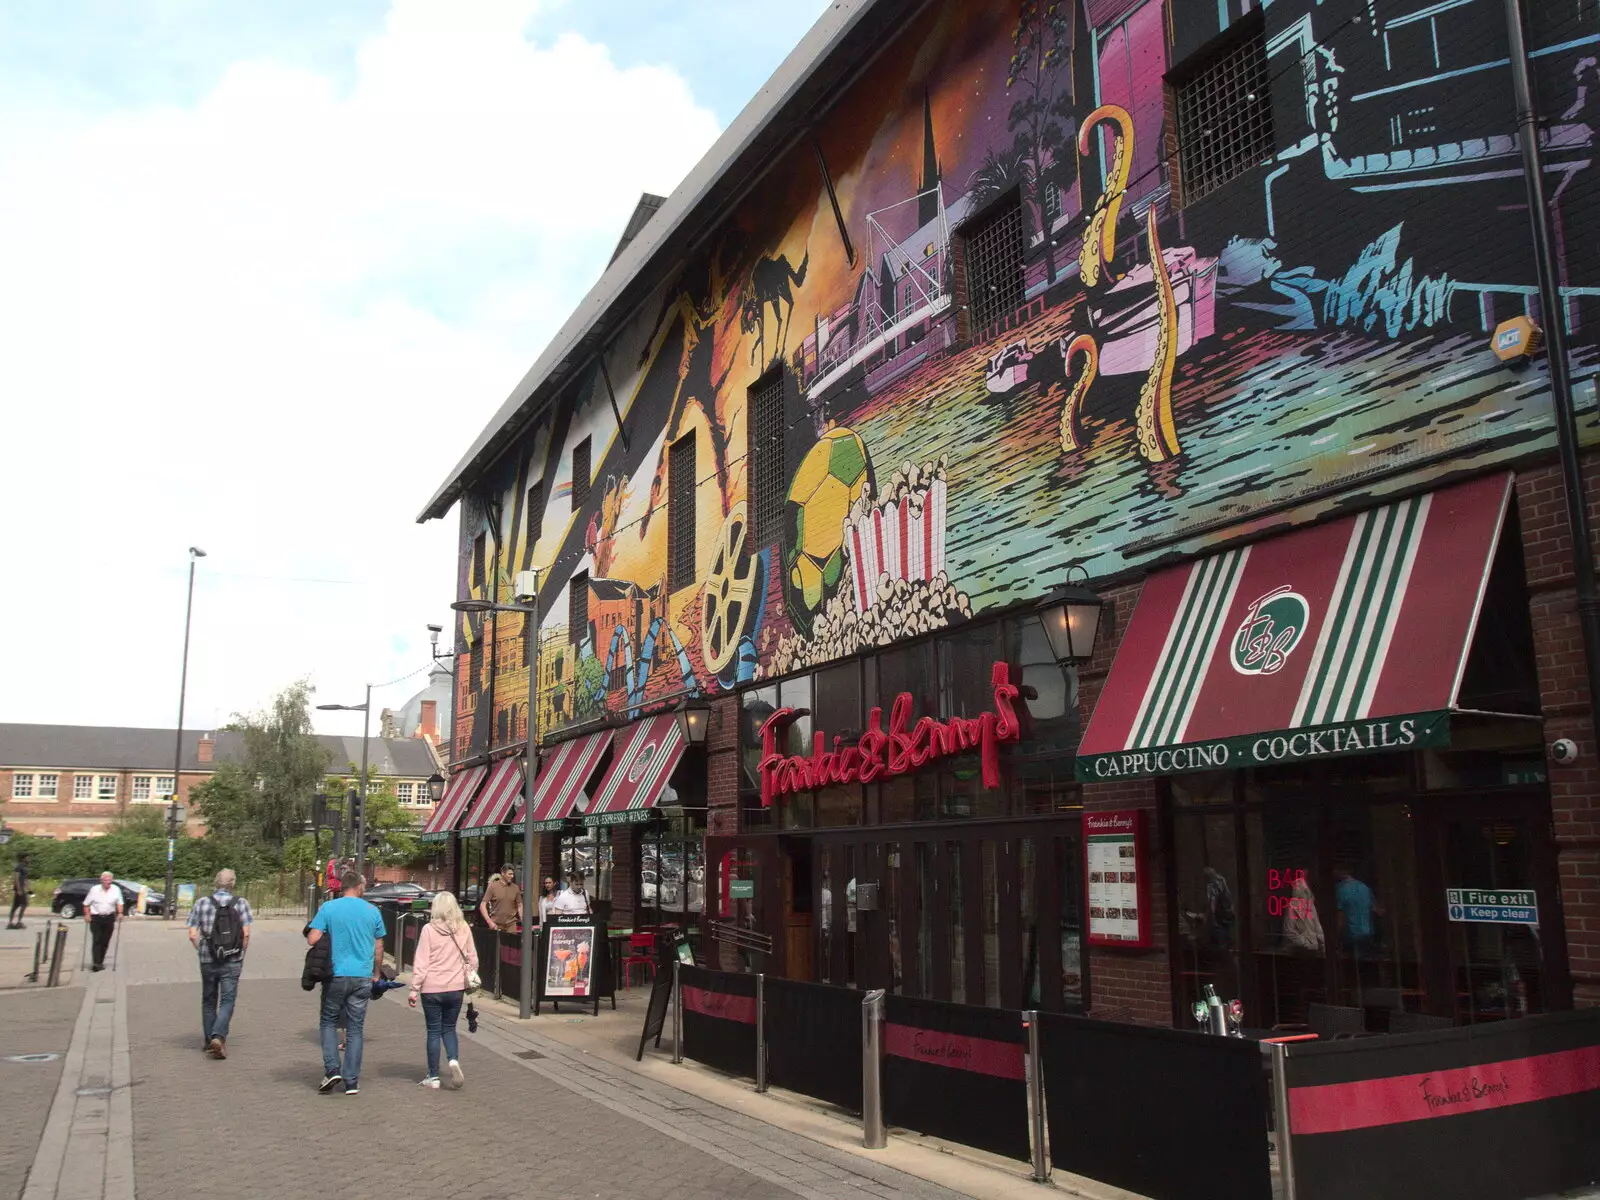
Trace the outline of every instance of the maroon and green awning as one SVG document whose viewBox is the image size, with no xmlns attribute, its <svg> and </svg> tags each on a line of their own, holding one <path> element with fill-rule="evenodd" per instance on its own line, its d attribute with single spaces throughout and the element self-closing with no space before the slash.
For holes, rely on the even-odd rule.
<svg viewBox="0 0 1600 1200">
<path fill-rule="evenodd" d="M 445 791 L 419 836 L 419 841 L 428 842 L 448 840 L 489 772 L 487 766 L 476 766 L 456 773 L 451 778 Z"/>
<path fill-rule="evenodd" d="M 1510 493 L 1511 476 L 1497 474 L 1156 572 L 1147 580 L 1079 750 L 1077 778 L 1088 781 L 1250 767 L 1323 757 L 1448 744 L 1450 722 Z"/>
</svg>

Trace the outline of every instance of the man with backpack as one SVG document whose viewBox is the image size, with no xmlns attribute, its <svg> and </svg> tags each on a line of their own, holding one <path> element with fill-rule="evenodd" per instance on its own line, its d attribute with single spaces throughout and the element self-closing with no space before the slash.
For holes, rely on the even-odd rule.
<svg viewBox="0 0 1600 1200">
<path fill-rule="evenodd" d="M 253 918 L 248 902 L 232 892 L 237 879 L 232 869 L 222 869 L 216 876 L 214 893 L 196 900 L 188 920 L 189 939 L 198 951 L 202 985 L 203 1049 L 211 1058 L 226 1059 L 226 1044 Z"/>
</svg>

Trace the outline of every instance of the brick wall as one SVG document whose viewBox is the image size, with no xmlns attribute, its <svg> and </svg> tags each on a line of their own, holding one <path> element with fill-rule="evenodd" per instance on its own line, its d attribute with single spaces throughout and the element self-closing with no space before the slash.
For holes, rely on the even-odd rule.
<svg viewBox="0 0 1600 1200">
<path fill-rule="evenodd" d="M 1571 567 L 1571 536 L 1558 466 L 1552 464 L 1519 472 L 1516 484 L 1546 743 L 1565 737 L 1579 745 L 1579 755 L 1571 766 L 1547 761 L 1563 910 L 1576 1004 L 1588 1006 L 1600 1005 L 1600 772 Z M 1600 527 L 1600 455 L 1590 454 L 1582 461 L 1591 525 Z"/>
<path fill-rule="evenodd" d="M 707 832 L 709 836 L 726 836 L 738 833 L 739 777 L 739 704 L 737 696 L 723 695 L 713 702 L 707 737 L 707 773 L 708 795 Z"/>
<path fill-rule="evenodd" d="M 1149 778 L 1083 785 L 1085 810 L 1146 809 L 1150 919 L 1154 945 L 1145 951 L 1090 946 L 1087 954 L 1091 1016 L 1163 1026 L 1172 1025 L 1171 979 L 1165 853 L 1159 808 L 1160 782 Z M 1143 585 L 1137 582 L 1106 589 L 1107 610 L 1095 655 L 1079 674 L 1080 713 L 1085 724 L 1093 712 Z"/>
<path fill-rule="evenodd" d="M 164 802 L 131 802 L 134 775 L 157 777 L 171 774 L 170 768 L 142 768 L 135 770 L 78 770 L 68 767 L 0 767 L 0 803 L 6 825 L 22 834 L 66 840 L 74 836 L 107 834 L 113 832 L 117 818 L 126 810 L 162 810 Z M 115 775 L 118 781 L 116 802 L 73 801 L 73 780 L 76 775 L 99 776 Z M 53 800 L 12 800 L 13 775 L 19 773 L 35 775 L 35 789 L 39 774 L 58 774 L 57 798 Z M 191 789 L 210 777 L 209 773 L 191 772 L 178 776 L 178 800 L 189 808 L 186 823 L 189 834 L 197 837 L 205 832 L 205 824 L 188 800 Z"/>
</svg>

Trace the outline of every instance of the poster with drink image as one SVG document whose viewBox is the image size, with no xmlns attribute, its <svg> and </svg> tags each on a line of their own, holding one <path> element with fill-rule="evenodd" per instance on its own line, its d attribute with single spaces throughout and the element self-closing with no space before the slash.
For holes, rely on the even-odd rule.
<svg viewBox="0 0 1600 1200">
<path fill-rule="evenodd" d="M 555 997 L 585 997 L 591 993 L 596 927 L 592 925 L 553 926 L 549 931 L 544 990 L 545 995 Z"/>
</svg>

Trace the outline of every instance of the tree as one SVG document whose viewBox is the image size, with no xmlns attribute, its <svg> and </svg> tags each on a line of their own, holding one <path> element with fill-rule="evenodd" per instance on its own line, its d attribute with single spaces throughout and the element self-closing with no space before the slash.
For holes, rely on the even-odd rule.
<svg viewBox="0 0 1600 1200">
<path fill-rule="evenodd" d="M 402 865 L 417 857 L 417 835 L 419 831 L 415 816 L 400 804 L 392 780 L 378 776 L 368 767 L 369 790 L 366 800 L 366 828 L 372 846 L 367 855 L 368 862 L 378 865 Z M 356 764 L 351 763 L 346 778 L 331 777 L 327 781 L 327 791 L 330 797 L 337 795 L 342 803 L 349 790 L 356 787 L 360 772 Z"/>
<path fill-rule="evenodd" d="M 260 846 L 276 859 L 286 841 L 300 834 L 329 763 L 329 755 L 312 732 L 309 703 L 312 689 L 303 679 L 278 692 L 266 710 L 246 716 L 236 714 L 232 728 L 242 736 L 242 754 L 239 761 L 220 763 L 212 778 L 192 791 L 190 798 L 203 815 L 210 831 L 243 844 Z"/>
<path fill-rule="evenodd" d="M 1019 93 L 1008 114 L 1008 128 L 1014 135 L 1014 152 L 1029 165 L 1023 177 L 1028 196 L 1044 238 L 1048 267 L 1048 281 L 1054 282 L 1055 260 L 1043 187 L 1057 186 L 1071 156 L 1064 149 L 1076 133 L 1070 82 L 1075 44 L 1075 18 L 1072 0 L 1023 0 L 1013 35 L 1014 51 L 1010 61 L 1006 87 Z M 1066 92 L 1057 93 L 1063 65 L 1070 83 Z"/>
<path fill-rule="evenodd" d="M 147 838 L 166 838 L 165 806 L 129 804 L 116 818 L 114 826 L 118 834 Z"/>
</svg>

